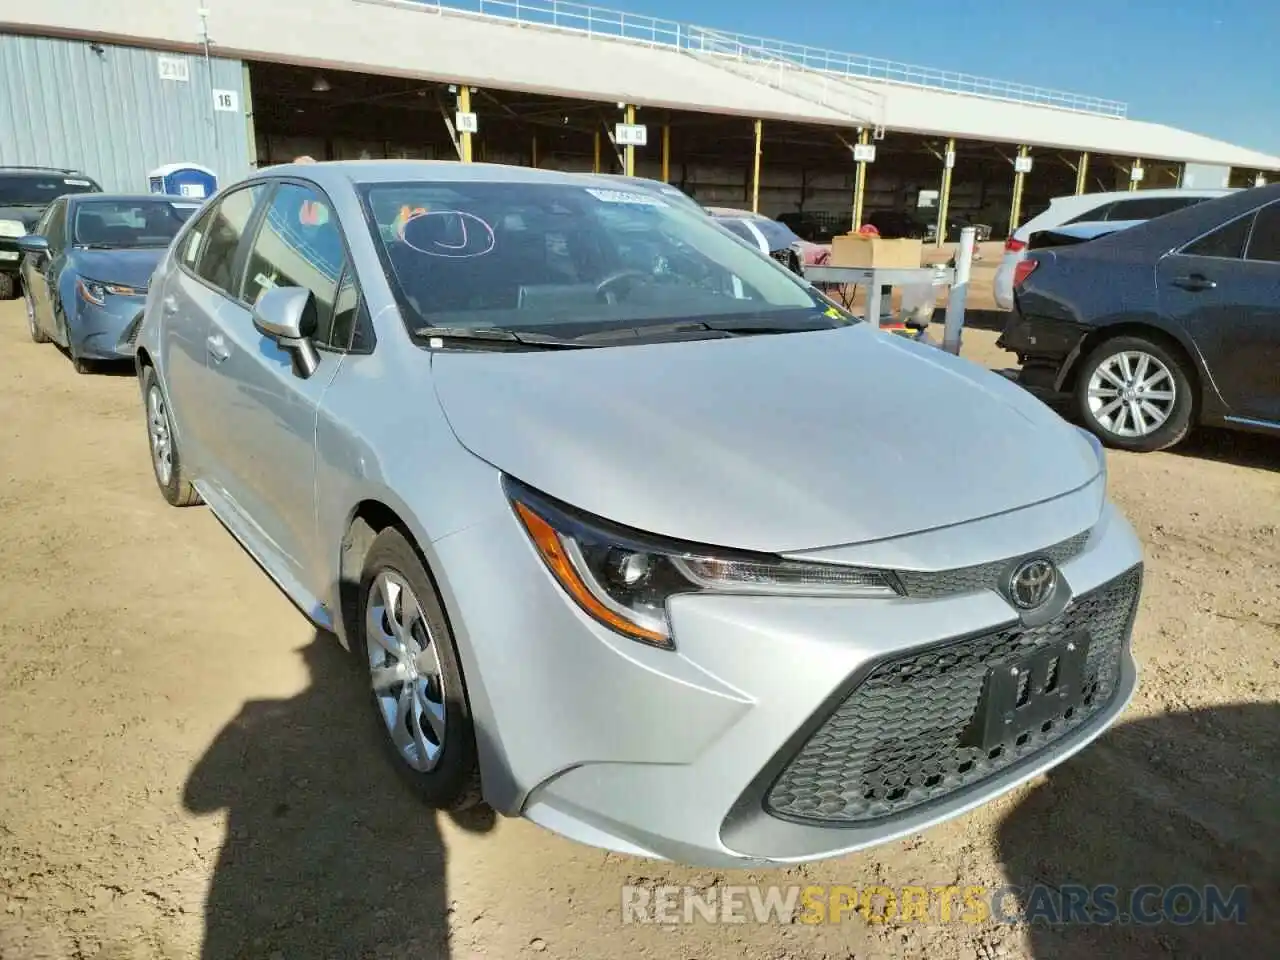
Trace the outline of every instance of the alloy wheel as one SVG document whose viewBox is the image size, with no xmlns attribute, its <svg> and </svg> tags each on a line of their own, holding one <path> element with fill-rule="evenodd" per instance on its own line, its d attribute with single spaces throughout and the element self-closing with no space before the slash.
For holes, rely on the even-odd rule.
<svg viewBox="0 0 1280 960">
<path fill-rule="evenodd" d="M 148 429 L 154 469 L 157 477 L 162 486 L 168 486 L 173 474 L 172 451 L 172 434 L 165 401 L 158 385 L 153 384 L 147 392 Z"/>
<path fill-rule="evenodd" d="M 436 768 L 443 753 L 446 716 L 444 679 L 435 641 L 418 600 L 404 578 L 392 570 L 384 570 L 377 575 L 370 587 L 366 610 L 365 632 L 371 682 L 376 702 L 388 733 L 401 759 L 413 769 L 425 773 Z"/>
<path fill-rule="evenodd" d="M 1172 414 L 1177 398 L 1177 385 L 1172 371 L 1158 358 L 1144 351 L 1130 350 L 1116 353 L 1104 359 L 1093 372 L 1088 385 L 1088 407 L 1099 426 L 1117 436 L 1129 438 L 1147 436 L 1162 427 Z"/>
</svg>

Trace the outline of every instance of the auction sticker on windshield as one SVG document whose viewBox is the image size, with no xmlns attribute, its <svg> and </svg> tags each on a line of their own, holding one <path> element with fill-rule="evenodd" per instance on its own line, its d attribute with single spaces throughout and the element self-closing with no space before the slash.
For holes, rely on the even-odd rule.
<svg viewBox="0 0 1280 960">
<path fill-rule="evenodd" d="M 64 179 L 64 184 L 72 186 L 92 186 L 91 182 L 83 179 Z"/>
<path fill-rule="evenodd" d="M 590 194 L 603 202 L 665 207 L 667 203 L 653 195 L 642 193 L 592 188 L 586 188 L 586 192 Z"/>
</svg>

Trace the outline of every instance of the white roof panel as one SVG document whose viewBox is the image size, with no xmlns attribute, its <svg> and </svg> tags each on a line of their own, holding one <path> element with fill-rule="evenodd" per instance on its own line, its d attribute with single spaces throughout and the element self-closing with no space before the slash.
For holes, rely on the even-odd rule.
<svg viewBox="0 0 1280 960">
<path fill-rule="evenodd" d="M 1280 171 L 1280 158 L 1161 125 L 882 81 L 832 76 L 784 62 L 753 62 L 673 47 L 666 37 L 647 43 L 452 11 L 412 0 L 218 0 L 209 18 L 209 31 L 219 55 L 362 71 L 603 101 L 844 126 L 879 125 L 895 130 L 1159 159 Z M 134 0 L 121 4 L 84 4 L 82 0 L 43 0 L 39 3 L 7 4 L 0 26 L 56 35 L 90 37 L 144 45 L 191 47 L 198 39 L 194 7 L 165 0 Z"/>
</svg>

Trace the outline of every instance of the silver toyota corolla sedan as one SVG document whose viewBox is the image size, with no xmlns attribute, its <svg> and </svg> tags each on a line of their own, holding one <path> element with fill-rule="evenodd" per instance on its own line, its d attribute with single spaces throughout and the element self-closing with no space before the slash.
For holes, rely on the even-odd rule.
<svg viewBox="0 0 1280 960">
<path fill-rule="evenodd" d="M 1140 544 L 1106 495 L 1105 457 L 1093 439 L 1002 378 L 938 350 L 889 335 L 840 311 L 782 266 L 761 257 L 694 210 L 604 178 L 480 164 L 375 161 L 274 167 L 221 191 L 177 236 L 150 289 L 136 352 L 157 483 L 170 504 L 205 503 L 315 624 L 333 631 L 367 666 L 371 704 L 393 764 L 431 806 L 457 809 L 481 801 L 595 847 L 704 865 L 736 866 L 827 858 L 919 830 L 989 800 L 1077 752 L 1116 720 L 1136 686 L 1129 641 L 1142 583 Z"/>
</svg>

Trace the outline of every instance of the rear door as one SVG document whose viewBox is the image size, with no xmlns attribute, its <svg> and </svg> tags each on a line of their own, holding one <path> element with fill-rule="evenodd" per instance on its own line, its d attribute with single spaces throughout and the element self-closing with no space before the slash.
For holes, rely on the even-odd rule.
<svg viewBox="0 0 1280 960">
<path fill-rule="evenodd" d="M 329 199 L 311 183 L 280 181 L 259 219 L 248 251 L 241 292 L 214 320 L 210 338 L 218 344 L 210 359 L 222 425 L 211 438 L 211 454 L 224 469 L 227 492 L 245 516 L 253 532 L 286 566 L 291 577 L 315 596 L 328 586 L 313 582 L 317 556 L 314 489 L 316 425 L 320 402 L 349 348 L 358 293 L 337 216 Z M 316 314 L 319 367 L 310 378 L 295 373 L 292 355 L 254 328 L 252 306 L 264 292 L 275 287 L 301 287 L 310 290 Z"/>
<path fill-rule="evenodd" d="M 1280 423 L 1280 388 L 1276 385 L 1280 367 L 1280 201 L 1226 223 L 1161 260 L 1156 273 L 1161 313 L 1184 326 L 1198 346 L 1220 394 L 1235 417 Z"/>
<path fill-rule="evenodd" d="M 160 292 L 162 365 L 169 404 L 189 474 L 215 486 L 224 483 L 220 466 L 210 455 L 211 445 L 221 426 L 219 413 L 214 409 L 208 361 L 212 321 L 239 286 L 244 235 L 266 190 L 265 184 L 258 183 L 229 192 L 209 206 L 179 241 L 176 268 L 169 271 Z"/>
</svg>

